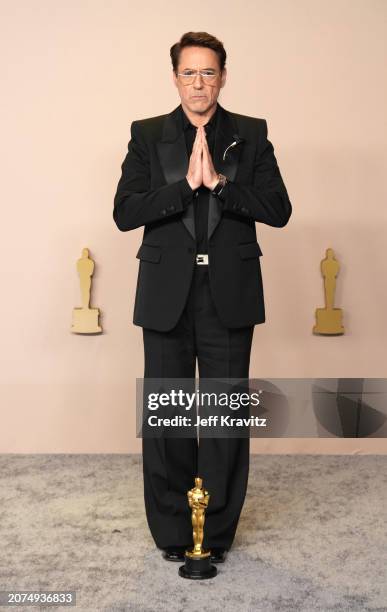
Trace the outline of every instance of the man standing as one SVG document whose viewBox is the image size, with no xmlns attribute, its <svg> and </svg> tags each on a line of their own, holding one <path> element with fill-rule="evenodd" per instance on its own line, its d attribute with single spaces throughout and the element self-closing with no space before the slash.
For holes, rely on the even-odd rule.
<svg viewBox="0 0 387 612">
<path fill-rule="evenodd" d="M 251 348 L 254 326 L 265 321 L 265 314 L 260 262 L 261 251 L 256 236 L 255 221 L 275 227 L 284 227 L 291 216 L 292 207 L 275 158 L 273 146 L 267 138 L 266 120 L 229 112 L 216 101 L 226 81 L 226 53 L 222 43 L 206 32 L 188 32 L 170 50 L 174 82 L 182 103 L 170 113 L 131 122 L 131 137 L 114 201 L 113 219 L 123 232 L 144 226 L 143 240 L 137 255 L 140 261 L 134 310 L 133 323 L 143 328 L 145 367 L 144 378 L 194 378 L 197 358 L 200 378 L 248 378 Z M 203 546 L 212 549 L 212 562 L 223 562 L 233 542 L 247 487 L 249 464 L 249 438 L 200 438 L 199 447 L 195 438 L 142 438 L 145 507 L 148 523 L 155 542 L 167 560 L 183 560 L 185 547 L 192 546 L 192 527 L 186 495 L 196 476 L 200 476 L 211 497 L 207 512 Z"/>
</svg>

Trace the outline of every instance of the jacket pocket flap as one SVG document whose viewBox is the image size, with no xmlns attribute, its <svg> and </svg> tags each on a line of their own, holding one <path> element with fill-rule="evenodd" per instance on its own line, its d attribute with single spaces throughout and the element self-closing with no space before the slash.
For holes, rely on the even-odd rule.
<svg viewBox="0 0 387 612">
<path fill-rule="evenodd" d="M 156 263 L 160 261 L 161 255 L 161 251 L 160 247 L 150 245 L 143 243 L 140 247 L 136 255 L 136 258 L 147 261 Z"/>
<path fill-rule="evenodd" d="M 258 257 L 262 255 L 262 252 L 257 242 L 252 242 L 254 243 L 250 243 L 242 244 L 238 245 L 240 256 L 243 259 Z"/>
</svg>

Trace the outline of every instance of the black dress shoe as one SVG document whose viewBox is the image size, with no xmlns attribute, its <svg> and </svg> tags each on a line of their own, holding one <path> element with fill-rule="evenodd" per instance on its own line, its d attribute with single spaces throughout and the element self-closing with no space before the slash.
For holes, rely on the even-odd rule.
<svg viewBox="0 0 387 612">
<path fill-rule="evenodd" d="M 177 546 L 172 546 L 168 547 L 165 547 L 162 554 L 163 558 L 169 561 L 180 561 L 178 562 L 184 561 L 184 556 L 185 550 L 189 547 Z"/>
<path fill-rule="evenodd" d="M 219 547 L 214 547 L 212 548 L 211 549 L 211 562 L 216 563 L 222 563 L 225 561 L 227 554 L 227 549 Z"/>
</svg>

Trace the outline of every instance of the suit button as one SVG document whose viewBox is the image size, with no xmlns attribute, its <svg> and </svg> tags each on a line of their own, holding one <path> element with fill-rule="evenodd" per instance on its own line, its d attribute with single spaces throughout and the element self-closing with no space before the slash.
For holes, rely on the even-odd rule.
<svg viewBox="0 0 387 612">
<path fill-rule="evenodd" d="M 246 213 L 249 211 L 244 207 L 242 207 L 241 210 L 241 212 Z"/>
<path fill-rule="evenodd" d="M 232 206 L 233 209 L 237 209 L 238 207 L 238 206 L 235 202 Z"/>
<path fill-rule="evenodd" d="M 171 205 L 167 207 L 167 210 L 171 211 L 175 210 L 175 206 L 173 205 Z"/>
<path fill-rule="evenodd" d="M 162 209 L 160 212 L 160 214 L 164 216 L 164 215 L 168 214 L 167 213 L 166 209 Z"/>
<path fill-rule="evenodd" d="M 197 198 L 199 194 L 197 190 L 195 193 L 195 197 Z"/>
</svg>

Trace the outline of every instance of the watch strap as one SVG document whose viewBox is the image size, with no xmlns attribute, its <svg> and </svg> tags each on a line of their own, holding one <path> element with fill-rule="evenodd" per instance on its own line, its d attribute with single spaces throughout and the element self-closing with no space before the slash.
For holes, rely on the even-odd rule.
<svg viewBox="0 0 387 612">
<path fill-rule="evenodd" d="M 219 195 L 227 182 L 227 178 L 226 176 L 222 174 L 218 174 L 218 176 L 219 180 L 217 184 L 211 192 L 214 195 Z"/>
</svg>

